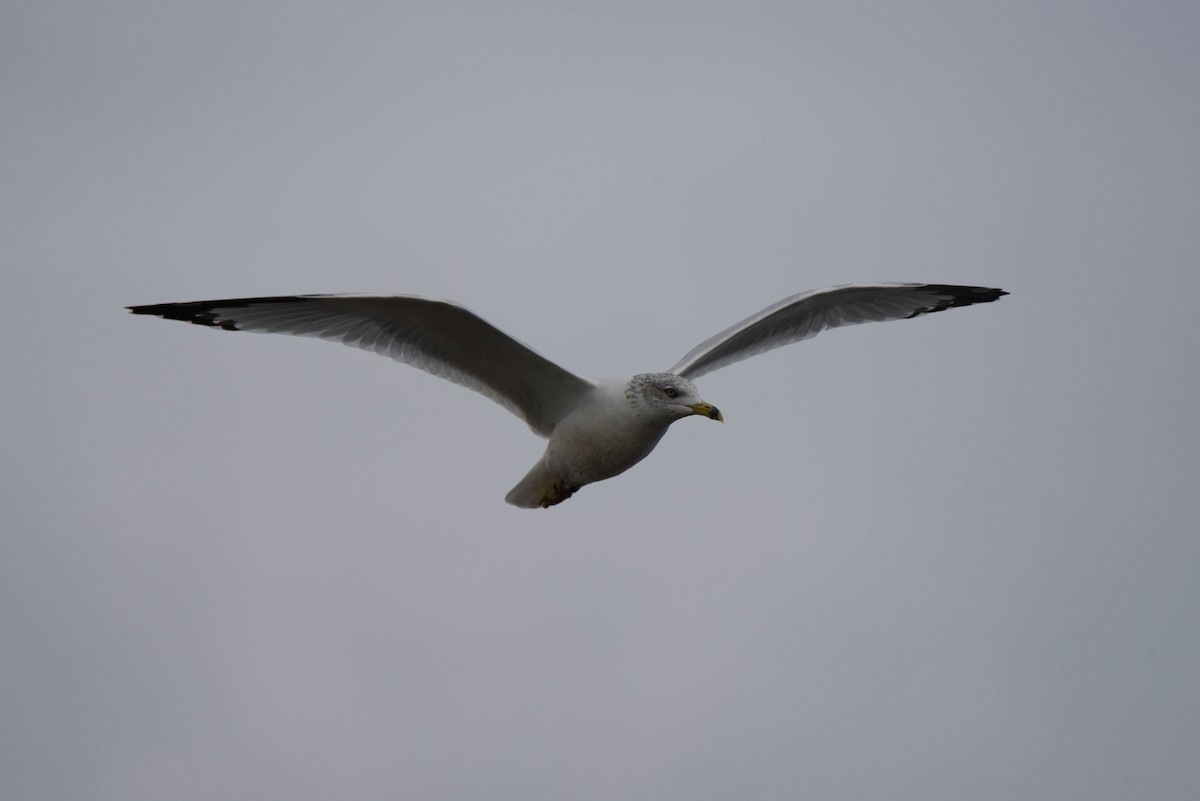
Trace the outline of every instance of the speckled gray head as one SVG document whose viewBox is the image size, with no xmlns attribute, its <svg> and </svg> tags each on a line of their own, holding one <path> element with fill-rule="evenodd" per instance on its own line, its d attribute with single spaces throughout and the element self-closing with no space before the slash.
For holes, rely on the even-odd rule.
<svg viewBox="0 0 1200 801">
<path fill-rule="evenodd" d="M 703 401 L 696 386 L 687 379 L 672 373 L 646 373 L 635 375 L 629 382 L 626 389 L 626 399 L 633 405 L 669 412 L 675 419 L 693 415 L 702 415 L 714 420 L 723 421 L 723 416 L 717 408 Z"/>
</svg>

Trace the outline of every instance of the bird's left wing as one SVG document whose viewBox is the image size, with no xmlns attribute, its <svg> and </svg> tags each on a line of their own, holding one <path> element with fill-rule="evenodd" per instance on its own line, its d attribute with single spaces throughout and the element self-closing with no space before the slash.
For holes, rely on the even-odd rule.
<svg viewBox="0 0 1200 801">
<path fill-rule="evenodd" d="M 300 295 L 131 306 L 129 311 L 226 329 L 313 336 L 376 352 L 482 393 L 524 419 L 535 432 L 548 437 L 557 423 L 594 389 L 594 385 L 553 363 L 456 303 L 410 296 Z"/>
<path fill-rule="evenodd" d="M 802 293 L 787 298 L 742 321 L 700 344 L 680 360 L 670 371 L 691 380 L 730 364 L 779 347 L 813 337 L 824 330 L 859 323 L 905 319 L 950 308 L 994 301 L 1008 293 L 999 289 L 949 285 L 893 283 L 845 285 Z"/>
</svg>

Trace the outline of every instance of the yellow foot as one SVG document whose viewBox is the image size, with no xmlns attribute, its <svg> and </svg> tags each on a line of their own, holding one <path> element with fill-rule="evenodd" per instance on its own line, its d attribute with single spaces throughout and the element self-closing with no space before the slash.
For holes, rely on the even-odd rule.
<svg viewBox="0 0 1200 801">
<path fill-rule="evenodd" d="M 541 500 L 539 505 L 544 509 L 564 501 L 573 495 L 583 485 L 568 485 L 561 483 L 555 483 Z"/>
</svg>

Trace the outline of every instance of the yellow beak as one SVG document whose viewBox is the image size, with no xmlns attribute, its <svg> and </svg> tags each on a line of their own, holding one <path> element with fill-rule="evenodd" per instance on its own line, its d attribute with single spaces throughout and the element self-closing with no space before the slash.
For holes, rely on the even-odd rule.
<svg viewBox="0 0 1200 801">
<path fill-rule="evenodd" d="M 723 422 L 723 417 L 720 411 L 711 404 L 703 402 L 690 406 L 694 414 L 702 415 L 719 422 Z"/>
</svg>

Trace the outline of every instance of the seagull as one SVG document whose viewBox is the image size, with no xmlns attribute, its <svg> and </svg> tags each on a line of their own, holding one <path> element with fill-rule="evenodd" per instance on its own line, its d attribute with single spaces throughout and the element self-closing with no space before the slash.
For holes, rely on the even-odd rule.
<svg viewBox="0 0 1200 801">
<path fill-rule="evenodd" d="M 1009 293 L 985 287 L 909 283 L 845 284 L 790 296 L 741 321 L 696 346 L 666 372 L 642 373 L 619 380 L 586 380 L 549 361 L 462 306 L 452 302 L 407 295 L 303 295 L 245 298 L 131 306 L 128 311 L 232 331 L 248 331 L 318 337 L 384 355 L 481 393 L 524 420 L 534 433 L 549 440 L 544 454 L 506 497 L 507 503 L 524 508 L 548 508 L 570 498 L 580 487 L 619 475 L 648 456 L 674 421 L 696 415 L 723 422 L 722 412 L 701 398 L 692 380 L 754 355 L 813 337 L 824 330 L 859 323 L 906 319 L 962 306 L 992 302 Z"/>
</svg>

